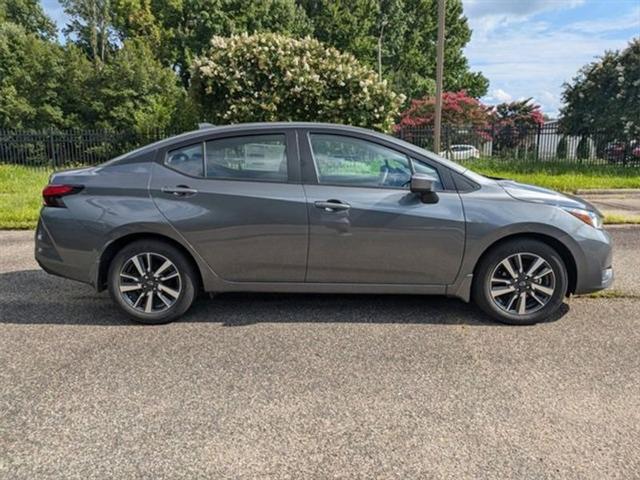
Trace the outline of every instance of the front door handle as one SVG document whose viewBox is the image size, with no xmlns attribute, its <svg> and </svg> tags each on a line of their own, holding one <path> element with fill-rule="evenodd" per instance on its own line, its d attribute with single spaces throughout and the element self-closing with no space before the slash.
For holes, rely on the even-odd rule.
<svg viewBox="0 0 640 480">
<path fill-rule="evenodd" d="M 184 185 L 180 185 L 173 187 L 168 187 L 166 186 L 161 188 L 161 192 L 172 194 L 179 197 L 190 196 L 197 194 L 198 190 L 189 187 Z"/>
<path fill-rule="evenodd" d="M 313 203 L 316 208 L 322 209 L 327 212 L 331 212 L 344 211 L 349 209 L 350 205 L 341 201 L 332 199 L 327 201 L 317 201 Z"/>
</svg>

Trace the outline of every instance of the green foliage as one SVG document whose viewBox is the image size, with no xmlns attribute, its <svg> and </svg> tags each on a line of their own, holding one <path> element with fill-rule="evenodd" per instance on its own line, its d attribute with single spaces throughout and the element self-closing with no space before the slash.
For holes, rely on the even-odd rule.
<svg viewBox="0 0 640 480">
<path fill-rule="evenodd" d="M 607 52 L 598 60 L 587 65 L 581 69 L 571 83 L 565 84 L 563 95 L 565 106 L 561 111 L 561 127 L 570 134 L 581 135 L 596 131 L 604 134 L 611 140 L 635 139 L 640 135 L 640 72 L 640 37 L 631 41 L 627 48 L 622 51 Z"/>
<path fill-rule="evenodd" d="M 568 150 L 568 142 L 566 136 L 562 136 L 558 143 L 556 150 L 556 157 L 561 160 L 565 159 L 567 158 Z"/>
<path fill-rule="evenodd" d="M 378 45 L 380 40 L 383 76 L 388 79 L 393 88 L 411 98 L 418 98 L 434 94 L 434 88 L 437 29 L 437 0 L 299 0 L 313 24 L 315 37 L 339 50 L 352 53 L 361 61 L 371 66 L 376 66 Z M 446 90 L 453 91 L 466 90 L 471 96 L 479 97 L 485 94 L 488 88 L 488 81 L 481 73 L 471 72 L 462 49 L 470 41 L 471 31 L 464 13 L 461 0 L 448 0 L 446 4 L 446 15 L 445 72 L 444 85 Z"/>
<path fill-rule="evenodd" d="M 194 62 L 192 90 L 193 97 L 202 108 L 204 118 L 216 124 L 221 124 L 253 121 L 298 120 L 335 122 L 389 130 L 403 100 L 390 89 L 385 82 L 379 82 L 374 71 L 362 65 L 351 54 L 344 54 L 313 39 L 308 38 L 300 40 L 277 34 L 257 34 L 252 36 L 214 37 L 209 51 Z"/>
<path fill-rule="evenodd" d="M 59 0 L 70 20 L 64 30 L 68 40 L 73 39 L 74 43 L 83 49 L 95 64 L 100 64 L 105 62 L 108 54 L 115 49 L 111 16 L 111 0 Z"/>
<path fill-rule="evenodd" d="M 56 28 L 54 23 L 44 12 L 38 0 L 0 0 L 0 25 L 9 22 L 19 25 L 28 33 L 35 34 L 43 39 L 52 39 L 56 34 Z"/>
<path fill-rule="evenodd" d="M 157 49 L 158 58 L 166 65 L 175 70 L 182 77 L 184 85 L 188 85 L 190 70 L 193 59 L 206 49 L 212 37 L 217 35 L 226 36 L 243 33 L 266 32 L 286 33 L 295 36 L 302 36 L 311 33 L 311 27 L 304 11 L 296 5 L 295 0 L 266 0 L 255 2 L 249 2 L 245 0 L 174 0 L 170 1 L 150 0 L 114 0 L 113 21 L 122 38 L 143 38 Z"/>
<path fill-rule="evenodd" d="M 186 95 L 178 85 L 176 76 L 157 61 L 148 46 L 140 41 L 131 40 L 126 42 L 114 55 L 112 61 L 106 64 L 95 79 L 97 100 L 94 104 L 98 110 L 97 115 L 99 127 L 128 131 L 146 131 L 157 128 L 164 129 L 171 125 L 178 100 Z"/>
<path fill-rule="evenodd" d="M 321 81 L 307 81 L 303 84 L 281 79 L 272 85 L 275 89 L 271 98 L 263 91 L 248 104 L 259 105 L 252 118 L 289 118 L 322 119 L 388 128 L 401 97 L 393 97 L 392 90 L 420 96 L 434 91 L 436 29 L 436 0 L 265 0 L 250 2 L 246 0 L 60 0 L 69 20 L 63 31 L 68 39 L 64 45 L 57 43 L 55 25 L 45 14 L 37 0 L 0 0 L 0 126 L 19 128 L 81 128 L 104 127 L 137 131 L 155 128 L 192 128 L 204 112 L 217 110 L 208 103 L 203 108 L 197 103 L 206 97 L 187 94 L 193 61 L 207 50 L 213 36 L 229 37 L 240 34 L 278 33 L 297 39 L 311 35 L 356 58 L 313 46 L 307 54 L 320 56 L 306 62 L 318 70 Z M 458 90 L 464 86 L 472 97 L 486 93 L 487 83 L 482 75 L 470 72 L 462 51 L 471 36 L 460 0 L 447 0 L 446 88 Z M 342 68 L 356 73 L 359 81 L 342 77 Z M 378 52 L 382 76 L 391 87 L 377 81 Z M 305 73 L 283 61 L 282 65 L 305 79 Z M 282 90 L 282 85 L 298 85 L 300 92 Z M 220 104 L 237 100 L 240 94 L 235 91 Z M 245 53 L 254 59 L 263 56 L 263 51 Z M 228 121 L 240 117 L 241 106 L 236 113 L 228 115 Z M 262 109 L 263 100 L 269 100 L 271 105 Z"/>
<path fill-rule="evenodd" d="M 28 127 L 41 128 L 64 125 L 62 106 L 57 91 L 64 74 L 61 49 L 58 45 L 42 39 L 35 34 L 26 32 L 22 26 L 8 22 L 0 25 L 0 128 L 21 128 Z"/>
</svg>

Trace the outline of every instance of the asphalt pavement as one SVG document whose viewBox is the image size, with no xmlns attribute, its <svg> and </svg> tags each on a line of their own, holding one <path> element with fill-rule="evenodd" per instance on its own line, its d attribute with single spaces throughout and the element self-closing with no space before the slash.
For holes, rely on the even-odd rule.
<svg viewBox="0 0 640 480">
<path fill-rule="evenodd" d="M 0 232 L 0 479 L 255 478 L 465 478 L 570 479 L 639 478 L 640 466 L 640 275 L 640 228 L 612 228 L 615 244 L 616 291 L 620 298 L 571 298 L 560 319 L 530 327 L 509 327 L 490 322 L 471 305 L 438 297 L 234 294 L 199 300 L 183 321 L 155 328 L 137 325 L 122 317 L 104 293 L 98 295 L 90 287 L 44 274 L 33 262 L 32 232 Z"/>
</svg>

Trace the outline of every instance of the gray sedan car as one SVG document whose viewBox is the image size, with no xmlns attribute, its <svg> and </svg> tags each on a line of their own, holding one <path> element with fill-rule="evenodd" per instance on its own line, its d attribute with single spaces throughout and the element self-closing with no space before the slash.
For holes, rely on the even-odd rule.
<svg viewBox="0 0 640 480">
<path fill-rule="evenodd" d="M 282 292 L 446 295 L 468 301 L 472 298 L 481 309 L 500 322 L 531 325 L 555 313 L 567 295 L 593 292 L 608 287 L 613 279 L 611 242 L 598 211 L 582 200 L 532 186 L 484 177 L 434 154 L 393 137 L 349 126 L 307 123 L 265 123 L 206 128 L 154 143 L 95 167 L 54 173 L 43 192 L 44 202 L 36 235 L 36 259 L 46 272 L 91 284 L 99 291 L 107 288 L 116 304 L 132 318 L 145 323 L 164 323 L 185 314 L 199 292 Z"/>
</svg>

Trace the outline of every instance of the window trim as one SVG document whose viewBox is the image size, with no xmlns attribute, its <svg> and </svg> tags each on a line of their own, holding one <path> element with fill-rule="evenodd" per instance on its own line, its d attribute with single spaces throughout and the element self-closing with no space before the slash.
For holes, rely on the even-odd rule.
<svg viewBox="0 0 640 480">
<path fill-rule="evenodd" d="M 300 159 L 297 130 L 291 128 L 279 128 L 274 130 L 266 129 L 249 129 L 245 131 L 225 132 L 214 133 L 208 132 L 208 135 L 165 146 L 156 152 L 156 161 L 165 167 L 181 175 L 198 180 L 247 182 L 270 183 L 279 185 L 288 184 L 301 184 Z M 270 135 L 280 135 L 284 137 L 285 145 L 285 153 L 287 157 L 287 179 L 279 180 L 252 178 L 212 177 L 206 177 L 206 142 L 211 141 L 242 137 L 261 136 L 268 136 Z M 171 166 L 167 162 L 169 152 L 202 144 L 203 158 L 203 176 L 195 176 L 181 171 Z"/>
<path fill-rule="evenodd" d="M 306 130 L 306 145 L 313 168 L 315 185 L 322 186 L 357 188 L 403 191 L 410 191 L 410 186 L 387 186 L 357 185 L 337 183 L 321 183 L 319 179 L 319 175 L 316 159 L 313 150 L 313 146 L 311 140 L 311 135 L 328 135 L 332 136 L 358 140 L 374 144 L 392 151 L 405 157 L 412 175 L 416 172 L 412 162 L 417 161 L 426 165 L 434 169 L 439 177 L 439 182 L 443 188 L 437 192 L 445 192 L 450 191 L 445 186 L 445 182 L 442 171 L 444 167 L 440 166 L 436 166 L 424 161 L 416 159 L 414 155 L 410 155 L 403 151 L 383 143 L 364 135 L 362 136 L 347 134 L 330 130 L 323 131 L 314 129 L 312 130 Z M 303 183 L 309 184 L 304 177 L 304 167 L 303 170 Z"/>
</svg>

